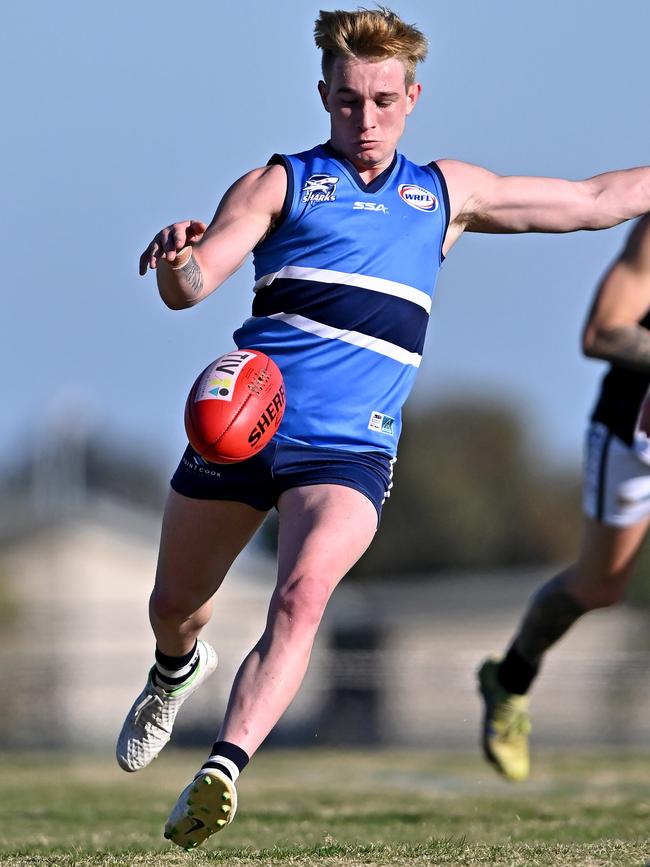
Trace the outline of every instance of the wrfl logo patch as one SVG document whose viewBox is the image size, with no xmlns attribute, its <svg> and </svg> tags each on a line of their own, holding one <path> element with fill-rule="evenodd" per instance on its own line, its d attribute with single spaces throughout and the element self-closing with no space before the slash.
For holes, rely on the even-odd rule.
<svg viewBox="0 0 650 867">
<path fill-rule="evenodd" d="M 422 211 L 435 212 L 438 208 L 438 199 L 432 192 L 416 184 L 400 184 L 398 188 L 398 192 L 403 201 L 415 209 Z"/>
</svg>

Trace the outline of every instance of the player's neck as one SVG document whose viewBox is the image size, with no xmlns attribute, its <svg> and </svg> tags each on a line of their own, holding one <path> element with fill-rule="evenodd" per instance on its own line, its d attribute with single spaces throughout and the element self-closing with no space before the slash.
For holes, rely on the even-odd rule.
<svg viewBox="0 0 650 867">
<path fill-rule="evenodd" d="M 327 143 L 327 149 L 331 151 L 336 157 L 350 163 L 364 182 L 364 183 L 369 184 L 392 164 L 395 158 L 395 151 L 393 151 L 385 158 L 378 162 L 369 165 L 367 162 L 355 159 L 354 155 L 347 153 L 333 143 L 330 139 Z"/>
</svg>

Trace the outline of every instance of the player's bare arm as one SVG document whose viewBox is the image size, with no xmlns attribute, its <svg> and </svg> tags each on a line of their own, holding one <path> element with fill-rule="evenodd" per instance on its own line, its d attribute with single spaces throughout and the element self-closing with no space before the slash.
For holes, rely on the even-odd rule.
<svg viewBox="0 0 650 867">
<path fill-rule="evenodd" d="M 225 194 L 209 227 L 199 221 L 183 221 L 170 225 L 157 234 L 140 258 L 140 273 L 145 274 L 148 267 L 156 271 L 159 292 L 166 305 L 173 309 L 183 309 L 194 305 L 211 293 L 239 268 L 247 256 L 270 229 L 281 212 L 286 192 L 286 172 L 282 166 L 274 165 L 252 170 L 237 181 Z"/>
<path fill-rule="evenodd" d="M 464 231 L 491 233 L 547 232 L 552 233 L 605 229 L 650 211 L 650 166 L 610 172 L 579 181 L 550 178 L 500 176 L 478 166 L 451 160 L 440 160 L 438 164 L 448 183 L 451 211 L 451 219 L 444 252 L 448 250 Z"/>
<path fill-rule="evenodd" d="M 650 332 L 639 324 L 650 309 L 650 215 L 646 215 L 635 227 L 629 236 L 622 252 L 605 276 L 598 289 L 583 332 L 583 350 L 587 356 L 602 359 L 617 365 L 646 373 L 650 372 Z"/>
</svg>

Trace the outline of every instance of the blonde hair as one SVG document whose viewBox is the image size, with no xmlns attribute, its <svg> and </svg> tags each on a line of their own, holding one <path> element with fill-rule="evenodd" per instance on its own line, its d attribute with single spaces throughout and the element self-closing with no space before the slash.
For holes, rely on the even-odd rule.
<svg viewBox="0 0 650 867">
<path fill-rule="evenodd" d="M 375 10 L 361 9 L 354 11 L 321 11 L 315 23 L 314 34 L 316 44 L 322 51 L 322 70 L 324 79 L 328 84 L 334 62 L 337 57 L 350 58 L 363 58 L 375 61 L 396 57 L 403 62 L 405 69 L 405 83 L 407 87 L 414 82 L 417 63 L 425 59 L 428 45 L 426 37 L 416 26 L 407 24 L 388 8 L 381 6 Z"/>
</svg>

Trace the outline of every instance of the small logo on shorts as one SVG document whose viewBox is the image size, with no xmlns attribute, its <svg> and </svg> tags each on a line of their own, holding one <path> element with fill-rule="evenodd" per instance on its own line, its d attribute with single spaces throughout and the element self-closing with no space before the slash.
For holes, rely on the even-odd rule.
<svg viewBox="0 0 650 867">
<path fill-rule="evenodd" d="M 368 429 L 376 431 L 390 436 L 394 436 L 394 418 L 388 416 L 379 412 L 373 411 L 371 414 Z"/>
<path fill-rule="evenodd" d="M 190 462 L 184 455 L 182 459 L 182 463 L 186 470 L 206 476 L 210 476 L 220 478 L 221 474 L 215 467 L 215 465 L 205 461 L 199 454 L 194 454 Z"/>
</svg>

